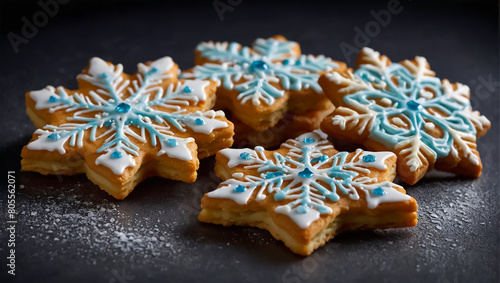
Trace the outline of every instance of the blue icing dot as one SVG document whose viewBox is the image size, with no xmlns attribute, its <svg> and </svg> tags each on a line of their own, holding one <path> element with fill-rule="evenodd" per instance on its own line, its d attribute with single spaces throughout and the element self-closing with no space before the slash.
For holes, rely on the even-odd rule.
<svg viewBox="0 0 500 283">
<path fill-rule="evenodd" d="M 129 104 L 124 103 L 120 103 L 116 108 L 117 111 L 121 113 L 128 113 L 130 111 L 131 107 Z"/>
<path fill-rule="evenodd" d="M 118 159 L 122 157 L 123 155 L 123 153 L 119 151 L 115 151 L 111 154 L 111 158 Z"/>
<path fill-rule="evenodd" d="M 266 174 L 266 178 L 269 179 L 276 177 L 282 176 L 283 174 L 279 172 L 267 172 Z"/>
<path fill-rule="evenodd" d="M 245 191 L 246 189 L 244 186 L 240 185 L 237 186 L 232 190 L 237 193 L 241 193 Z"/>
<path fill-rule="evenodd" d="M 301 63 L 300 61 L 296 61 L 295 64 L 296 65 L 298 66 L 302 64 Z"/>
<path fill-rule="evenodd" d="M 184 93 L 191 93 L 192 91 L 192 90 L 189 86 L 185 86 L 183 90 Z"/>
<path fill-rule="evenodd" d="M 274 198 L 277 202 L 278 201 L 285 199 L 286 195 L 286 193 L 282 191 L 277 192 L 274 196 Z"/>
<path fill-rule="evenodd" d="M 387 192 L 383 189 L 384 188 L 379 187 L 375 188 L 372 192 L 374 195 L 378 196 L 382 196 L 387 194 Z"/>
<path fill-rule="evenodd" d="M 171 147 L 174 147 L 178 145 L 178 143 L 176 139 L 167 139 L 167 145 Z"/>
<path fill-rule="evenodd" d="M 204 120 L 200 118 L 196 118 L 194 122 L 196 125 L 204 125 L 205 123 L 205 121 Z"/>
<path fill-rule="evenodd" d="M 376 157 L 374 155 L 370 154 L 368 155 L 366 155 L 362 157 L 362 160 L 367 163 L 375 162 L 376 161 Z"/>
<path fill-rule="evenodd" d="M 53 103 L 57 102 L 57 98 L 54 96 L 50 96 L 48 101 L 51 103 Z"/>
<path fill-rule="evenodd" d="M 157 73 L 158 71 L 159 70 L 155 67 L 153 67 L 150 71 L 151 74 Z"/>
<path fill-rule="evenodd" d="M 264 70 L 268 70 L 269 68 L 268 64 L 261 60 L 256 60 L 251 63 L 251 68 L 253 69 Z"/>
<path fill-rule="evenodd" d="M 303 143 L 306 144 L 310 144 L 315 142 L 315 140 L 313 138 L 307 137 L 303 139 Z"/>
<path fill-rule="evenodd" d="M 308 212 L 307 206 L 306 208 L 304 205 L 300 205 L 302 206 L 297 207 L 297 212 L 300 214 L 304 214 Z"/>
<path fill-rule="evenodd" d="M 412 100 L 411 100 L 407 102 L 407 105 L 406 103 L 408 109 L 415 111 L 421 110 L 422 108 L 422 106 L 418 103 Z"/>
<path fill-rule="evenodd" d="M 111 127 L 112 123 L 111 121 L 106 121 L 104 124 L 104 125 L 109 127 L 110 125 Z"/>
<path fill-rule="evenodd" d="M 100 77 L 105 79 L 109 77 L 109 74 L 107 73 L 103 73 L 99 75 L 101 76 Z"/>
<path fill-rule="evenodd" d="M 306 167 L 303 171 L 299 172 L 298 175 L 303 178 L 311 178 L 314 174 L 310 169 Z"/>
<path fill-rule="evenodd" d="M 283 65 L 288 65 L 290 63 L 289 59 L 284 59 L 286 60 L 283 60 L 282 64 L 283 62 Z"/>
<path fill-rule="evenodd" d="M 57 141 L 61 139 L 61 135 L 58 133 L 55 132 L 46 137 L 50 140 L 53 141 Z"/>
<path fill-rule="evenodd" d="M 244 160 L 248 160 L 252 157 L 251 156 L 248 152 L 242 152 L 239 156 L 239 158 Z"/>
</svg>

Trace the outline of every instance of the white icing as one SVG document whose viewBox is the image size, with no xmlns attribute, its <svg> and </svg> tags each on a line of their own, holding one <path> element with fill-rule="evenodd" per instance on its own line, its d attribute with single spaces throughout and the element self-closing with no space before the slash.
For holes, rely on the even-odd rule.
<svg viewBox="0 0 500 283">
<path fill-rule="evenodd" d="M 35 101 L 35 109 L 39 110 L 44 109 L 48 109 L 52 107 L 54 107 L 61 104 L 62 103 L 58 102 L 53 103 L 49 102 L 50 97 L 52 96 L 56 98 L 59 98 L 55 91 L 55 88 L 51 86 L 47 86 L 46 88 L 40 90 L 32 91 L 29 93 L 31 99 Z"/>
<path fill-rule="evenodd" d="M 426 131 L 430 131 L 435 129 L 435 127 L 434 123 L 430 122 L 425 122 L 424 126 Z"/>
<path fill-rule="evenodd" d="M 61 138 L 57 141 L 49 140 L 48 136 L 55 132 L 38 129 L 35 132 L 35 134 L 39 134 L 38 139 L 28 144 L 27 148 L 31 150 L 46 150 L 51 152 L 55 150 L 57 150 L 60 154 L 64 154 L 66 151 L 64 147 L 65 143 L 67 142 L 70 137 L 71 136 L 61 136 Z"/>
<path fill-rule="evenodd" d="M 216 117 L 224 117 L 224 113 L 221 111 L 215 111 L 212 110 L 204 112 L 196 112 L 189 115 L 193 119 L 185 124 L 195 132 L 199 133 L 208 134 L 212 133 L 214 129 L 226 128 L 229 125 L 225 121 L 214 119 Z M 203 125 L 196 125 L 196 119 L 200 119 L 203 120 Z"/>
<path fill-rule="evenodd" d="M 384 171 L 388 168 L 384 161 L 395 154 L 391 152 L 365 152 L 358 149 L 354 157 L 347 162 L 348 152 L 341 152 L 332 156 L 323 155 L 323 151 L 334 147 L 326 139 L 326 135 L 320 131 L 303 134 L 295 139 L 289 140 L 281 146 L 290 149 L 285 156 L 275 152 L 272 159 L 267 159 L 263 147 L 257 147 L 253 150 L 247 149 L 224 149 L 219 152 L 229 159 L 227 165 L 231 168 L 240 165 L 245 165 L 244 169 L 257 169 L 258 175 L 245 175 L 239 172 L 233 174 L 233 179 L 226 180 L 215 190 L 207 194 L 208 197 L 230 199 L 241 205 L 247 204 L 253 195 L 258 203 L 274 193 L 273 200 L 279 201 L 287 200 L 286 204 L 277 206 L 274 212 L 288 215 L 301 229 L 306 229 L 323 214 L 329 214 L 334 213 L 329 203 L 336 201 L 343 195 L 353 200 L 361 199 L 358 191 L 364 191 L 370 209 L 375 208 L 379 203 L 405 201 L 411 198 L 395 190 L 392 186 L 398 187 L 390 182 L 376 183 L 378 179 L 367 177 L 373 168 Z M 362 157 L 370 154 L 376 157 L 372 162 L 363 162 Z M 240 154 L 244 152 L 251 154 L 250 160 L 241 159 Z M 371 192 L 379 187 L 378 195 Z M 348 180 L 346 184 L 341 183 L 340 179 Z"/>
<path fill-rule="evenodd" d="M 400 202 L 409 200 L 411 196 L 401 193 L 393 187 L 402 188 L 397 185 L 390 182 L 383 182 L 378 184 L 362 185 L 361 188 L 365 192 L 366 196 L 367 205 L 369 209 L 373 209 L 377 207 L 381 203 Z M 374 189 L 379 187 L 385 191 L 385 195 L 376 195 L 372 193 Z"/>
<path fill-rule="evenodd" d="M 383 170 L 387 169 L 387 165 L 385 163 L 386 160 L 392 156 L 395 156 L 395 154 L 391 152 L 380 152 L 362 151 L 361 149 L 357 149 L 356 152 L 356 156 L 360 159 L 354 164 L 366 167 L 370 167 L 375 168 L 379 170 Z M 374 162 L 367 162 L 363 161 L 363 157 L 368 155 L 372 155 L 376 157 Z M 361 156 L 359 154 L 362 152 Z"/>
<path fill-rule="evenodd" d="M 105 61 L 102 59 L 97 57 L 93 57 L 90 61 L 90 65 L 88 71 L 89 74 L 94 77 L 98 77 L 102 75 L 103 74 L 111 74 L 114 72 L 115 68 L 113 65 L 109 64 Z"/>
<path fill-rule="evenodd" d="M 288 206 L 284 205 L 286 206 L 280 206 L 275 209 L 275 212 L 278 213 L 285 214 L 291 218 L 301 229 L 307 229 L 312 223 L 320 218 L 320 214 L 317 210 L 313 209 L 309 209 L 306 213 L 302 214 L 298 213 L 296 209 L 292 209 Z"/>
<path fill-rule="evenodd" d="M 238 184 L 234 182 L 231 182 L 231 180 L 228 180 L 224 186 L 222 186 L 215 190 L 208 193 L 207 194 L 209 197 L 214 198 L 219 198 L 230 199 L 241 205 L 246 204 L 250 198 L 255 188 L 246 189 L 244 192 L 235 192 L 234 189 Z"/>
<path fill-rule="evenodd" d="M 189 161 L 194 158 L 191 153 L 190 149 L 187 147 L 187 143 L 194 142 L 194 138 L 180 138 L 172 136 L 165 140 L 161 140 L 161 148 L 157 154 L 158 157 L 163 154 L 167 154 L 167 156 L 185 161 Z M 168 145 L 168 139 L 175 139 L 177 143 L 176 147 Z"/>
<path fill-rule="evenodd" d="M 222 155 L 226 156 L 229 160 L 227 164 L 229 168 L 232 168 L 241 165 L 247 165 L 251 164 L 255 162 L 253 159 L 257 156 L 257 154 L 254 150 L 248 149 L 237 149 L 227 148 L 219 151 Z M 248 153 L 253 157 L 248 160 L 243 160 L 245 159 L 240 158 L 240 154 L 244 152 Z"/>
<path fill-rule="evenodd" d="M 234 178 L 243 178 L 244 176 L 244 174 L 240 172 L 235 172 L 237 173 L 233 173 L 232 176 Z"/>
<path fill-rule="evenodd" d="M 156 68 L 157 72 L 153 74 L 152 75 L 152 79 L 157 80 L 163 79 L 165 78 L 165 74 L 169 72 L 170 69 L 174 66 L 174 62 L 173 61 L 170 57 L 167 56 L 156 60 L 152 62 L 148 66 L 142 63 L 138 63 L 138 69 L 140 73 L 144 74 L 148 73 L 151 69 Z"/>
<path fill-rule="evenodd" d="M 114 174 L 119 175 L 123 174 L 125 168 L 130 167 L 135 167 L 136 163 L 133 157 L 122 150 L 118 150 L 118 151 L 122 153 L 122 157 L 118 158 L 114 158 L 110 156 L 117 150 L 110 150 L 108 152 L 98 157 L 95 162 L 96 165 L 103 165 L 107 167 L 112 170 Z"/>
<path fill-rule="evenodd" d="M 193 97 L 195 97 L 200 101 L 206 101 L 207 97 L 207 95 L 205 89 L 209 84 L 209 82 L 208 81 L 200 80 L 187 80 L 182 83 L 182 85 L 177 90 L 183 91 L 186 86 L 190 88 L 191 89 L 191 93 L 186 94 Z"/>
</svg>

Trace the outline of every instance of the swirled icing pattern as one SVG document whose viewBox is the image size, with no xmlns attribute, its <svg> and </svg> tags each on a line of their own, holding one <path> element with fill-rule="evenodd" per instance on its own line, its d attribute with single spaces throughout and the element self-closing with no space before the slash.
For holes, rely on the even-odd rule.
<svg viewBox="0 0 500 283">
<path fill-rule="evenodd" d="M 305 229 L 309 226 L 323 214 L 331 214 L 332 210 L 328 203 L 337 202 L 342 194 L 354 200 L 359 200 L 361 195 L 366 201 L 368 208 L 372 209 L 385 202 L 399 202 L 409 200 L 409 196 L 396 190 L 400 186 L 388 181 L 378 182 L 376 178 L 367 177 L 372 170 L 384 170 L 388 169 L 385 163 L 386 159 L 395 155 L 390 152 L 369 152 L 358 149 L 352 158 L 348 158 L 348 152 L 339 152 L 333 156 L 324 155 L 323 150 L 333 149 L 332 145 L 326 140 L 324 133 L 319 131 L 304 134 L 282 145 L 290 150 L 284 156 L 275 151 L 273 158 L 267 158 L 262 147 L 257 147 L 253 150 L 249 149 L 223 149 L 220 153 L 229 159 L 227 166 L 231 168 L 238 166 L 243 166 L 247 169 L 256 169 L 257 175 L 245 175 L 240 172 L 233 174 L 233 178 L 225 181 L 215 190 L 207 194 L 208 197 L 231 199 L 241 205 L 246 204 L 252 197 L 259 202 L 271 196 L 275 201 L 286 200 L 286 204 L 277 206 L 274 212 L 288 215 L 300 228 Z"/>
<path fill-rule="evenodd" d="M 255 105 L 265 104 L 270 105 L 274 103 L 275 99 L 284 96 L 284 90 L 299 90 L 312 88 L 319 93 L 323 92 L 318 83 L 319 72 L 332 70 L 339 67 L 337 63 L 324 56 L 301 55 L 297 56 L 294 51 L 295 42 L 261 38 L 256 40 L 252 48 L 242 47 L 236 42 L 227 42 L 219 43 L 209 42 L 198 44 L 197 49 L 203 58 L 218 62 L 195 66 L 192 73 L 184 73 L 180 76 L 185 78 L 208 79 L 214 80 L 227 89 L 234 89 L 239 92 L 238 100 L 243 104 L 250 100 Z M 279 83 L 280 87 L 275 86 Z"/>
<path fill-rule="evenodd" d="M 368 138 L 381 143 L 389 149 L 400 149 L 411 171 L 417 170 L 422 164 L 423 152 L 435 159 L 450 155 L 457 157 L 460 152 L 474 164 L 479 165 L 479 157 L 470 150 L 476 139 L 476 127 L 481 129 L 485 126 L 489 126 L 490 122 L 476 111 L 472 111 L 469 98 L 469 88 L 465 85 L 457 83 L 455 88 L 449 81 L 434 77 L 434 72 L 428 69 L 426 59 L 422 57 L 416 57 L 415 62 L 406 60 L 403 64 L 395 63 L 387 64 L 387 59 L 371 49 L 363 48 L 364 60 L 371 63 L 361 65 L 354 73 L 348 72 L 347 78 L 337 73 L 327 74 L 328 79 L 341 86 L 339 93 L 349 93 L 343 97 L 344 101 L 351 109 L 348 116 L 335 116 L 332 121 L 343 129 L 350 127 L 359 127 L 359 134 L 368 129 L 369 133 Z"/>
<path fill-rule="evenodd" d="M 61 154 L 65 153 L 64 145 L 83 147 L 84 136 L 88 135 L 90 142 L 102 139 L 106 140 L 96 153 L 103 153 L 94 161 L 97 165 L 101 164 L 109 168 L 117 175 L 121 175 L 127 167 L 136 166 L 133 156 L 137 156 L 140 149 L 136 142 L 146 143 L 148 139 L 154 147 L 158 143 L 162 146 L 157 155 L 167 154 L 169 157 L 187 161 L 194 159 L 186 144 L 195 140 L 190 137 L 178 137 L 173 130 L 184 132 L 189 129 L 196 133 L 209 134 L 215 129 L 228 127 L 227 123 L 216 118 L 225 115 L 220 111 L 212 111 L 188 113 L 184 107 L 206 100 L 205 88 L 209 83 L 205 81 L 193 80 L 169 85 L 165 90 L 161 85 L 164 80 L 173 77 L 169 72 L 174 65 L 170 57 L 164 57 L 147 65 L 139 64 L 137 78 L 125 81 L 122 75 L 123 68 L 121 64 L 114 66 L 99 58 L 92 58 L 87 72 L 78 76 L 78 78 L 91 84 L 96 88 L 88 93 L 76 93 L 69 95 L 63 87 L 56 88 L 50 87 L 30 93 L 30 98 L 34 100 L 36 109 L 47 109 L 52 113 L 59 110 L 72 113 L 67 122 L 57 126 L 49 125 L 36 131 L 39 138 L 28 144 L 29 150 L 56 150 Z M 104 133 L 97 135 L 97 129 L 106 129 Z"/>
</svg>

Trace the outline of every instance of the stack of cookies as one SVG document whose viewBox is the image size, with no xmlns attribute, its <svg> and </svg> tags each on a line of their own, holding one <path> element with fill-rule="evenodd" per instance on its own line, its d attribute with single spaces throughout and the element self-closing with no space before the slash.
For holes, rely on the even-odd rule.
<svg viewBox="0 0 500 283">
<path fill-rule="evenodd" d="M 225 225 L 249 225 L 266 229 L 297 254 L 308 255 L 339 233 L 348 230 L 411 227 L 417 224 L 417 202 L 399 185 L 392 182 L 398 174 L 406 184 L 413 185 L 434 169 L 477 178 L 481 175 L 482 166 L 475 140 L 489 131 L 490 121 L 470 107 L 470 91 L 467 86 L 437 78 L 424 57 L 394 63 L 370 48 L 362 48 L 355 69 L 346 68 L 346 64 L 323 56 L 302 55 L 298 44 L 278 35 L 268 39 L 256 39 L 251 48 L 228 42 L 209 42 L 198 44 L 195 53 L 195 67 L 180 73 L 172 58 L 166 57 L 139 65 L 136 75 L 125 74 L 121 65 L 115 65 L 94 57 L 78 77 L 78 90 L 50 87 L 26 93 L 27 113 L 37 127 L 32 139 L 22 152 L 22 169 L 47 174 L 71 174 L 86 173 L 89 179 L 117 199 L 123 199 L 145 178 L 155 175 L 185 182 L 195 182 L 200 159 L 216 154 L 215 172 L 223 182 L 213 191 L 206 194 L 201 201 L 200 221 Z M 329 140 L 328 136 L 363 146 L 352 152 L 339 152 Z"/>
</svg>

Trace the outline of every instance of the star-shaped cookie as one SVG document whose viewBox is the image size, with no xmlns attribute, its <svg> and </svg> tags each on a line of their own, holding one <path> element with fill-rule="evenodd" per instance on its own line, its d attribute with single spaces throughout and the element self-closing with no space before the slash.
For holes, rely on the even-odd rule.
<svg viewBox="0 0 500 283">
<path fill-rule="evenodd" d="M 390 152 L 370 152 L 359 149 L 354 152 L 338 152 L 326 138 L 324 133 L 317 131 L 304 134 L 281 145 L 280 149 L 273 151 L 267 151 L 260 147 L 253 149 L 223 149 L 216 156 L 215 172 L 223 181 L 216 190 L 208 193 L 202 198 L 202 210 L 199 215 L 199 221 L 225 225 L 249 225 L 269 230 L 275 238 L 283 241 L 293 252 L 303 255 L 309 255 L 317 248 L 323 245 L 341 231 L 361 229 L 380 229 L 415 226 L 417 222 L 417 205 L 415 200 L 406 194 L 403 188 L 391 182 L 396 174 L 395 170 L 396 156 Z"/>
<path fill-rule="evenodd" d="M 71 174 L 86 173 L 89 179 L 118 200 L 125 198 L 141 180 L 147 177 L 156 175 L 186 182 L 194 182 L 197 176 L 196 171 L 199 166 L 199 159 L 214 154 L 221 149 L 232 145 L 233 124 L 226 119 L 223 112 L 210 110 L 214 103 L 216 86 L 214 82 L 197 80 L 181 81 L 177 79 L 178 67 L 169 56 L 151 62 L 138 64 L 138 72 L 133 75 L 124 74 L 122 64 L 115 65 L 98 58 L 92 58 L 87 68 L 77 77 L 79 86 L 77 90 L 70 90 L 63 87 L 56 88 L 49 86 L 41 90 L 31 91 L 26 94 L 27 114 L 38 128 L 29 144 L 23 148 L 21 162 L 23 170 L 34 171 L 44 174 Z"/>
<path fill-rule="evenodd" d="M 399 63 L 392 63 L 388 58 L 369 48 L 363 48 L 358 58 L 356 70 L 349 70 L 325 74 L 320 79 L 320 84 L 337 109 L 321 123 L 321 130 L 334 137 L 361 144 L 371 150 L 390 150 L 398 155 L 397 172 L 407 184 L 414 184 L 433 168 L 466 176 L 480 177 L 482 166 L 475 140 L 485 134 L 491 126 L 487 118 L 472 110 L 470 103 L 470 89 L 465 85 L 437 78 L 424 57 L 417 57 L 413 60 L 406 60 Z"/>
<path fill-rule="evenodd" d="M 251 48 L 242 46 L 235 42 L 203 42 L 196 47 L 195 67 L 181 74 L 183 78 L 209 79 L 218 82 L 216 109 L 229 109 L 238 120 L 249 126 L 256 131 L 263 131 L 272 127 L 287 113 L 298 115 L 317 110 L 322 111 L 331 107 L 331 102 L 324 96 L 318 81 L 320 74 L 329 71 L 346 69 L 346 65 L 341 62 L 334 61 L 324 56 L 302 55 L 298 43 L 286 40 L 283 36 L 276 36 L 267 39 L 258 38 Z"/>
</svg>

